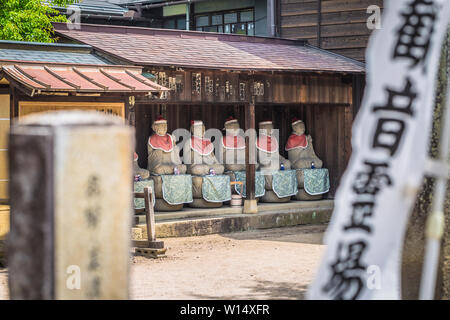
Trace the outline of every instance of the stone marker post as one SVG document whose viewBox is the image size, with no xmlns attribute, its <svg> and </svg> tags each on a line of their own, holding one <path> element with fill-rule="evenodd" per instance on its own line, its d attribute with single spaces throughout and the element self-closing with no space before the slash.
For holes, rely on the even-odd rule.
<svg viewBox="0 0 450 320">
<path fill-rule="evenodd" d="M 97 112 L 70 111 L 37 114 L 22 118 L 11 130 L 9 154 L 10 166 L 10 178 L 11 228 L 8 246 L 10 299 L 128 299 L 128 265 L 130 253 L 130 236 L 132 213 L 132 158 L 134 147 L 134 130 L 124 124 L 122 119 Z"/>
</svg>

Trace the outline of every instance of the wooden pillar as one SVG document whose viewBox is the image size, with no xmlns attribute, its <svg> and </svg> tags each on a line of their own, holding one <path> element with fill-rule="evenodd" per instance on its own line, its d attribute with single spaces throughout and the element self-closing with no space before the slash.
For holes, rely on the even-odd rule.
<svg viewBox="0 0 450 320">
<path fill-rule="evenodd" d="M 252 95 L 250 103 L 246 106 L 245 111 L 245 117 L 247 134 L 246 139 L 246 198 L 244 202 L 244 209 L 243 213 L 257 213 L 257 204 L 255 196 L 255 175 L 256 153 L 256 141 L 255 118 L 255 99 L 254 95 Z"/>
<path fill-rule="evenodd" d="M 354 110 L 353 101 L 353 90 L 352 85 L 348 85 L 348 97 L 349 105 L 345 107 L 344 115 L 345 137 L 344 152 L 345 156 L 345 160 L 346 166 L 347 166 L 351 156 L 352 150 L 351 138 L 352 138 L 353 115 L 353 108 Z"/>
<path fill-rule="evenodd" d="M 124 98 L 125 104 L 125 115 L 126 123 L 131 126 L 134 127 L 136 126 L 135 119 L 136 115 L 135 114 L 135 96 L 127 96 Z"/>
<path fill-rule="evenodd" d="M 11 87 L 10 98 L 10 117 L 11 123 L 10 121 L 11 126 L 17 121 L 18 113 L 18 98 L 19 94 L 18 90 L 14 87 Z"/>
<path fill-rule="evenodd" d="M 317 2 L 318 7 L 317 10 L 318 10 L 317 17 L 317 45 L 320 49 L 322 46 L 321 26 L 322 22 L 322 2 L 323 1 L 319 0 Z"/>
</svg>

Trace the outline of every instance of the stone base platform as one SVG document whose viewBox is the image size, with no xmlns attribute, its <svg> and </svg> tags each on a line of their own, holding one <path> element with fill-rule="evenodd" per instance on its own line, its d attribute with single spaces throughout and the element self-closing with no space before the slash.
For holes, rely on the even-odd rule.
<svg viewBox="0 0 450 320">
<path fill-rule="evenodd" d="M 291 201 L 287 203 L 276 203 L 258 204 L 258 214 L 242 214 L 243 207 L 232 208 L 227 205 L 221 208 L 213 209 L 199 209 L 185 208 L 181 211 L 175 212 L 155 213 L 156 227 L 156 238 L 195 236 L 219 233 L 224 233 L 290 226 L 306 224 L 320 224 L 329 222 L 332 212 L 334 204 L 333 200 L 320 200 L 318 201 Z M 145 216 L 136 216 L 133 231 L 133 240 L 140 240 L 146 238 L 146 231 Z"/>
</svg>

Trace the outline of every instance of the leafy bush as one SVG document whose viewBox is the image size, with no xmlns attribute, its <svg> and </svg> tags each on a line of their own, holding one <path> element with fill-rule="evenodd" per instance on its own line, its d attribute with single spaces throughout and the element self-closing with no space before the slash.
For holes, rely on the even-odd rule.
<svg viewBox="0 0 450 320">
<path fill-rule="evenodd" d="M 60 12 L 41 0 L 0 0 L 0 40 L 9 40 L 39 42 L 55 42 L 55 37 L 52 25 L 52 22 L 67 22 L 66 16 L 60 14 Z M 74 0 L 51 0 L 52 5 L 64 7 L 78 1 Z"/>
</svg>

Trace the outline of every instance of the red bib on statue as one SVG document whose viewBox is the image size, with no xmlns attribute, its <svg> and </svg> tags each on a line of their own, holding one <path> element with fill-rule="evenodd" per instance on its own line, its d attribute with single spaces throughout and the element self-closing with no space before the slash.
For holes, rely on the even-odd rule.
<svg viewBox="0 0 450 320">
<path fill-rule="evenodd" d="M 209 139 L 196 137 L 195 136 L 191 136 L 191 148 L 198 153 L 204 156 L 209 155 L 214 149 L 214 147 L 212 143 Z"/>
<path fill-rule="evenodd" d="M 222 138 L 222 143 L 225 149 L 245 149 L 245 140 L 242 136 L 238 135 L 234 136 L 230 135 L 227 135 Z"/>
<path fill-rule="evenodd" d="M 279 151 L 279 148 L 278 141 L 273 137 L 261 134 L 258 138 L 257 140 L 256 147 L 260 150 L 269 153 L 274 153 Z"/>
<path fill-rule="evenodd" d="M 148 144 L 154 149 L 161 150 L 165 152 L 171 152 L 173 149 L 173 143 L 172 136 L 169 134 L 162 136 L 155 134 L 153 134 L 149 139 Z"/>
<path fill-rule="evenodd" d="M 300 148 L 304 149 L 307 148 L 308 144 L 307 138 L 305 134 L 299 135 L 292 133 L 289 137 L 285 147 L 285 150 L 288 151 L 295 149 Z"/>
</svg>

